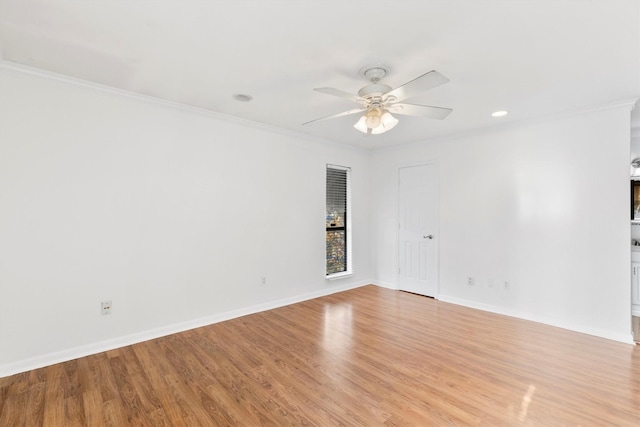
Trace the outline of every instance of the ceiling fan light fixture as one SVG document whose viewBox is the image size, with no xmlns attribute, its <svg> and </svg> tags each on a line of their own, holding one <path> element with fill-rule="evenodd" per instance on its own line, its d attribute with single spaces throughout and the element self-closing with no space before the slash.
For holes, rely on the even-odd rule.
<svg viewBox="0 0 640 427">
<path fill-rule="evenodd" d="M 385 111 L 381 118 L 382 124 L 382 126 L 386 129 L 384 130 L 389 130 L 396 126 L 398 124 L 399 120 L 393 116 L 392 116 L 390 112 L 386 111 Z"/>
<path fill-rule="evenodd" d="M 398 124 L 399 120 L 394 117 L 387 111 L 385 111 L 382 116 L 380 125 L 375 128 L 371 130 L 371 133 L 375 135 L 383 133 L 390 130 Z"/>
<path fill-rule="evenodd" d="M 399 120 L 394 117 L 387 110 L 373 109 L 362 116 L 354 126 L 359 131 L 366 134 L 370 133 L 375 135 L 383 133 L 390 130 L 398 124 Z"/>
<path fill-rule="evenodd" d="M 374 108 L 370 110 L 365 114 L 366 120 L 366 126 L 371 129 L 372 129 L 376 128 L 380 126 L 382 121 L 381 119 L 382 115 L 382 111 L 378 108 Z"/>
<path fill-rule="evenodd" d="M 363 115 L 354 126 L 354 128 L 361 132 L 366 134 L 368 130 L 367 126 L 366 125 L 366 117 L 367 116 Z"/>
</svg>

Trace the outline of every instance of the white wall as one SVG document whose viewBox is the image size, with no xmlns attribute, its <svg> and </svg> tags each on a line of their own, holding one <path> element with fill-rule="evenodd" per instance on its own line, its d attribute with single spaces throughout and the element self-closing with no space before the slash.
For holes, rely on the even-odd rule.
<svg viewBox="0 0 640 427">
<path fill-rule="evenodd" d="M 369 246 L 369 153 L 294 136 L 138 98 L 0 67 L 0 376 L 260 309 L 370 282 Z M 352 166 L 355 276 L 332 282 L 324 280 L 324 195 L 326 163 Z M 100 315 L 100 301 L 113 300 L 113 312 L 109 317 Z M 260 286 L 260 276 L 267 276 L 267 286 Z"/>
<path fill-rule="evenodd" d="M 440 164 L 440 298 L 621 340 L 630 340 L 630 268 L 628 207 L 629 107 L 610 108 L 565 118 L 478 133 L 473 136 L 367 152 L 326 143 L 118 93 L 31 74 L 0 66 L 0 376 L 234 316 L 370 282 L 395 287 L 396 256 L 396 174 L 398 165 L 435 160 Z M 354 277 L 328 283 L 324 278 L 324 180 L 326 163 L 352 166 L 355 264 Z M 113 315 L 100 316 L 100 300 L 113 300 Z M 512 283 L 509 292 L 496 286 L 505 279 Z M 467 275 L 477 278 L 475 287 L 465 285 Z M 260 276 L 267 276 L 267 286 L 260 287 Z"/>
<path fill-rule="evenodd" d="M 623 341 L 630 341 L 630 279 L 629 168 L 630 104 L 527 124 L 479 132 L 475 135 L 375 151 L 372 157 L 372 211 L 377 214 L 372 221 L 374 255 L 372 261 L 377 279 L 388 286 L 396 286 L 397 256 L 397 209 L 394 203 L 397 197 L 397 166 L 419 162 L 438 161 L 440 173 L 439 227 L 440 273 L 439 299 L 526 318 Z M 466 278 L 473 276 L 476 284 L 468 287 Z M 511 288 L 507 290 L 501 285 L 509 280 Z"/>
</svg>

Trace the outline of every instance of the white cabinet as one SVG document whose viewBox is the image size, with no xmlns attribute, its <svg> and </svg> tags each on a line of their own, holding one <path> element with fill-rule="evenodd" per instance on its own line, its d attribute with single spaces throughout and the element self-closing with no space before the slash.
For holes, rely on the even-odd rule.
<svg viewBox="0 0 640 427">
<path fill-rule="evenodd" d="M 635 315 L 640 315 L 640 262 L 632 262 L 632 310 Z"/>
</svg>

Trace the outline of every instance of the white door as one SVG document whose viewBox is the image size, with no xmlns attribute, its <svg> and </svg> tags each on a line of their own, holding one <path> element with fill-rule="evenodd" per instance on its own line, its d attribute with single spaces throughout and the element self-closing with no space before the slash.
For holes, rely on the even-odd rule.
<svg viewBox="0 0 640 427">
<path fill-rule="evenodd" d="M 398 284 L 400 289 L 418 294 L 435 297 L 438 290 L 438 255 L 437 214 L 438 210 L 437 201 L 437 164 L 427 164 L 425 165 L 399 168 L 399 201 Z"/>
</svg>

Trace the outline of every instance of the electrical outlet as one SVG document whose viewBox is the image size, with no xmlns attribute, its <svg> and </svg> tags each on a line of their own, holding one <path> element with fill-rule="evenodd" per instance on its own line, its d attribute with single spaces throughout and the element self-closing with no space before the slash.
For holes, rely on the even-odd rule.
<svg viewBox="0 0 640 427">
<path fill-rule="evenodd" d="M 473 277 L 468 277 L 467 282 L 468 286 L 472 286 L 474 285 L 474 281 Z"/>
<path fill-rule="evenodd" d="M 504 281 L 503 286 L 504 289 L 506 290 L 510 290 L 511 288 L 511 283 L 508 281 Z"/>
<path fill-rule="evenodd" d="M 265 276 L 261 276 L 261 283 L 260 281 L 261 286 L 266 286 L 267 283 L 266 278 Z"/>
<path fill-rule="evenodd" d="M 110 301 L 103 301 L 101 304 L 101 311 L 102 315 L 109 315 L 111 314 L 112 306 L 112 302 Z"/>
</svg>

